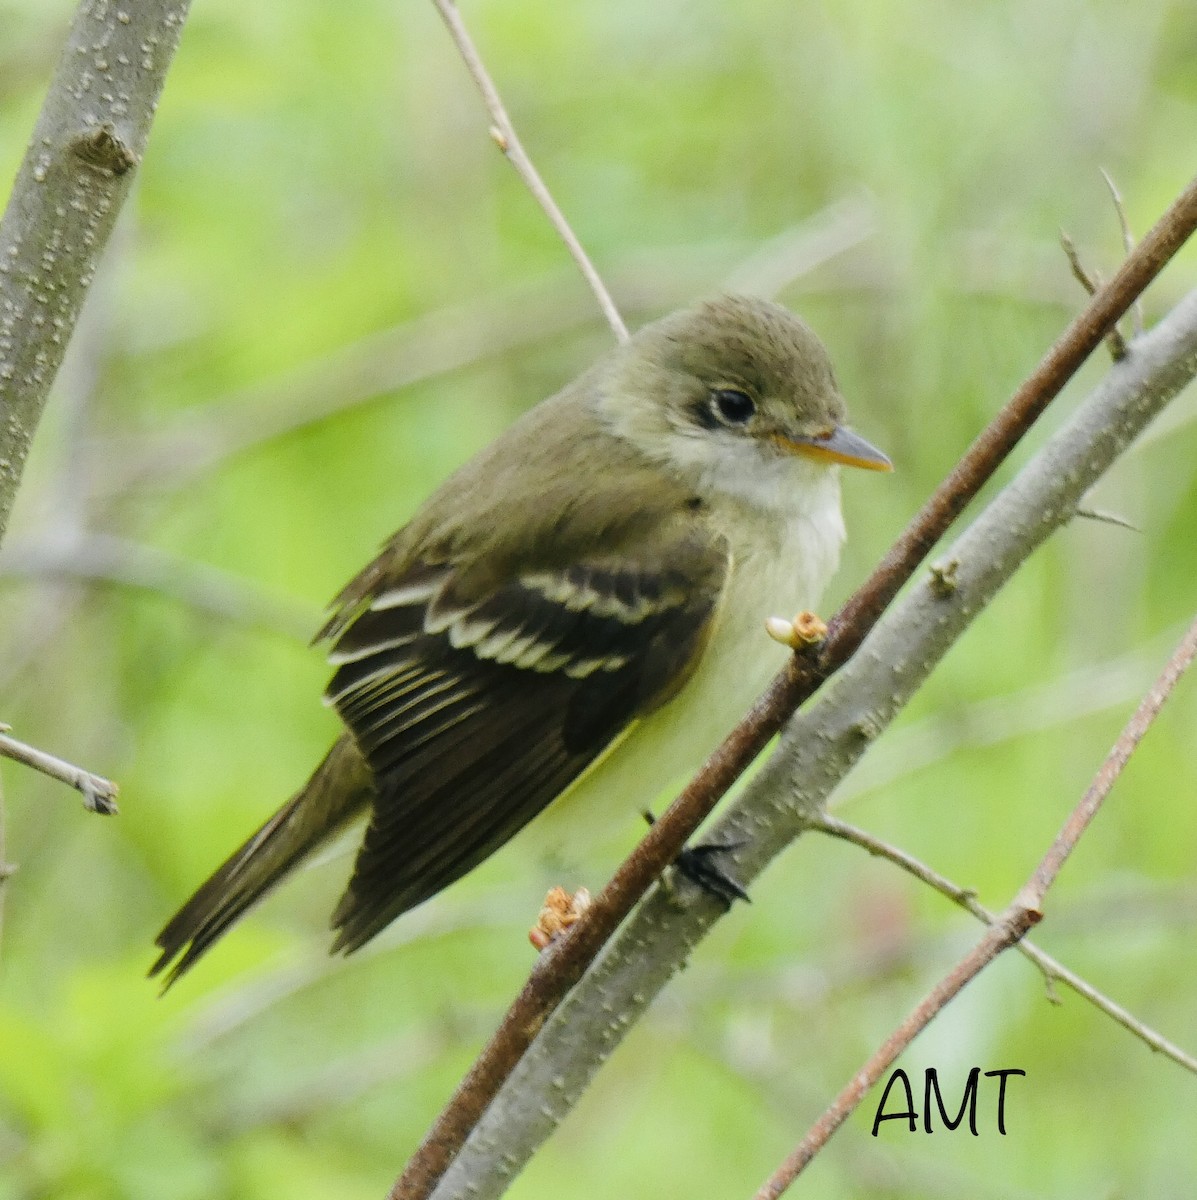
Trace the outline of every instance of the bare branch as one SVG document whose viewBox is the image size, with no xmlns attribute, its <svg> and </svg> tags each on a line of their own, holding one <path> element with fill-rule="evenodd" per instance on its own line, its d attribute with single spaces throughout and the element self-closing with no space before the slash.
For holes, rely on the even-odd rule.
<svg viewBox="0 0 1197 1200">
<path fill-rule="evenodd" d="M 23 539 L 0 552 L 0 578 L 48 578 L 110 583 L 164 596 L 206 615 L 306 641 L 317 622 L 316 611 L 278 599 L 233 574 L 202 563 L 191 561 L 151 546 L 110 534 L 84 533 L 63 541 Z"/>
<path fill-rule="evenodd" d="M 1134 240 L 1122 197 L 1110 173 L 1103 168 L 1099 169 L 1110 193 L 1118 220 L 1122 237 L 1124 254 L 1128 254 L 1134 249 Z M 1133 310 L 1136 335 L 1142 335 L 1145 327 L 1142 300 L 1136 300 Z"/>
<path fill-rule="evenodd" d="M 1197 371 L 1197 292 L 1135 345 L 1126 361 L 1115 366 L 1071 418 L 985 510 L 944 557 L 956 560 L 955 590 L 945 597 L 927 582 L 912 588 L 872 630 L 868 641 L 819 696 L 787 723 L 777 750 L 705 837 L 713 843 L 742 845 L 728 856 L 739 882 L 747 884 L 795 838 L 970 623 L 1033 550 L 1071 518 L 1073 507 L 1137 434 Z M 467 1192 L 477 1200 L 495 1197 L 574 1104 L 599 1067 L 724 911 L 679 879 L 673 889 L 658 889 L 624 924 L 599 961 L 538 1030 L 535 1041 L 488 1108 L 434 1194 L 440 1200 Z M 537 1012 L 527 1004 L 536 975 L 516 1003 L 525 1014 Z"/>
<path fill-rule="evenodd" d="M 89 811 L 105 815 L 115 815 L 118 811 L 115 799 L 118 793 L 117 785 L 104 778 L 10 737 L 6 732 L 0 732 L 0 755 L 39 771 L 79 791 L 82 795 L 85 808 Z M 9 730 L 9 726 L 0 724 L 0 731 Z"/>
<path fill-rule="evenodd" d="M 985 924 L 992 925 L 998 919 L 996 914 L 978 901 L 973 890 L 960 887 L 909 853 L 857 827 L 824 813 L 811 816 L 809 828 L 854 844 L 875 856 L 885 858 L 963 908 Z M 1020 953 L 1040 969 L 1049 987 L 1056 982 L 1063 983 L 1156 1051 L 1161 1053 L 1192 1073 L 1197 1074 L 1197 1059 L 1148 1026 L 1099 990 L 1026 938 L 1016 945 Z"/>
<path fill-rule="evenodd" d="M 906 1018 L 853 1078 L 802 1141 L 756 1193 L 755 1200 L 776 1200 L 793 1182 L 909 1044 L 952 999 L 992 961 L 1042 919 L 1042 907 L 1047 892 L 1104 801 L 1121 772 L 1178 681 L 1197 656 L 1197 618 L 1120 735 L 1103 764 L 1038 866 L 1002 915 L 995 920 L 985 936 Z"/>
<path fill-rule="evenodd" d="M 1111 750 L 1093 782 L 1062 829 L 1024 890 L 1027 903 L 1039 906 L 1082 834 L 1094 818 L 1130 757 L 1179 680 L 1197 655 L 1197 617 L 1192 624 L 1152 688 L 1148 692 Z"/>
<path fill-rule="evenodd" d="M 493 122 L 492 137 L 530 191 L 563 241 L 595 296 L 600 308 L 618 341 L 626 341 L 630 335 L 610 295 L 582 246 L 522 146 L 497 90 L 464 24 L 453 0 L 433 0 L 481 94 Z"/>
<path fill-rule="evenodd" d="M 541 956 L 530 977 L 501 1024 L 393 1188 L 392 1200 L 425 1200 L 546 1021 L 651 884 L 677 856 L 692 833 L 799 704 L 854 653 L 916 567 L 1127 308 L 1197 226 L 1197 179 L 1193 180 L 1106 287 L 1096 295 L 912 521 L 870 577 L 833 620 L 821 656 L 796 655 L 635 850 L 569 933 Z M 1124 444 L 1111 432 L 1107 456 L 1093 455 L 1087 487 Z M 1176 391 L 1183 380 L 1183 366 L 1172 370 Z M 1046 519 L 1038 523 L 1043 537 L 1054 526 Z M 1087 478 L 1078 469 L 1071 481 Z M 1079 495 L 1069 498 L 1069 515 Z"/>
<path fill-rule="evenodd" d="M 1088 295 L 1093 296 L 1101 287 L 1101 279 L 1099 274 L 1091 275 L 1082 264 L 1079 253 L 1073 240 L 1067 232 L 1060 230 L 1060 241 L 1070 265 L 1073 274 Z M 1121 360 L 1127 353 L 1126 343 L 1116 324 L 1105 337 L 1111 358 L 1115 362 Z"/>
<path fill-rule="evenodd" d="M 36 428 L 82 304 L 145 147 L 156 104 L 189 7 L 189 0 L 152 0 L 125 6 L 82 0 L 0 225 L 0 409 L 8 415 L 0 429 L 0 534 L 2 538 Z"/>
<path fill-rule="evenodd" d="M 953 998 L 1002 952 L 1018 942 L 1041 917 L 1039 911 L 1016 901 L 999 916 L 984 937 L 924 999 L 897 1028 L 841 1092 L 798 1146 L 755 1194 L 754 1200 L 776 1200 L 806 1167 L 908 1045 Z"/>
</svg>

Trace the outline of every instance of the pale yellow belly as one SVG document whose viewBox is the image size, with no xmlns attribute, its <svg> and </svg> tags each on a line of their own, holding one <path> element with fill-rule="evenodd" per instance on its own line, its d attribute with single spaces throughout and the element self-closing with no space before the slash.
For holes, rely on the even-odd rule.
<svg viewBox="0 0 1197 1200">
<path fill-rule="evenodd" d="M 716 630 L 694 675 L 679 695 L 643 719 L 572 787 L 562 805 L 572 816 L 579 807 L 606 814 L 608 820 L 667 803 L 732 729 L 784 664 L 789 651 L 768 637 L 763 623 L 769 615 L 792 617 L 803 609 L 814 608 L 835 565 L 835 554 L 818 563 L 779 556 L 772 546 L 770 560 L 741 564 L 736 570 L 721 608 Z"/>
</svg>

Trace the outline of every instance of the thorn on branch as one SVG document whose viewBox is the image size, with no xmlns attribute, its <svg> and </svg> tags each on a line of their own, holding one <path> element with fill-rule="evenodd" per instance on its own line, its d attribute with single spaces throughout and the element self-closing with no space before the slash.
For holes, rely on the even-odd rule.
<svg viewBox="0 0 1197 1200">
<path fill-rule="evenodd" d="M 1116 526 L 1136 532 L 1142 532 L 1141 528 L 1122 516 L 1102 510 L 1090 508 L 1078 508 L 1074 511 L 1076 517 Z"/>
<path fill-rule="evenodd" d="M 1124 253 L 1129 256 L 1134 250 L 1135 244 L 1126 213 L 1123 199 L 1110 173 L 1103 168 L 1099 169 L 1110 193 L 1112 199 L 1122 235 Z M 1144 320 L 1142 300 L 1137 298 L 1132 307 L 1135 335 L 1141 335 L 1144 331 Z"/>
<path fill-rule="evenodd" d="M 1095 295 L 1102 285 L 1103 281 L 1098 273 L 1090 274 L 1083 265 L 1074 241 L 1066 231 L 1060 230 L 1060 240 L 1073 274 L 1089 296 Z M 1127 354 L 1126 342 L 1115 324 L 1105 338 L 1113 362 L 1120 362 Z"/>
</svg>

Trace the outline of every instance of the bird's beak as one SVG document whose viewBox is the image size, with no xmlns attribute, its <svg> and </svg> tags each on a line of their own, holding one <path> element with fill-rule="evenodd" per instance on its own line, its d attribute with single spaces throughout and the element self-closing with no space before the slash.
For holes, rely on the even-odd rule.
<svg viewBox="0 0 1197 1200">
<path fill-rule="evenodd" d="M 842 464 L 863 469 L 886 472 L 893 470 L 893 465 L 889 457 L 860 436 L 844 427 L 838 426 L 826 436 L 793 438 L 782 435 L 775 435 L 775 439 L 780 446 L 789 452 L 820 461 Z"/>
</svg>

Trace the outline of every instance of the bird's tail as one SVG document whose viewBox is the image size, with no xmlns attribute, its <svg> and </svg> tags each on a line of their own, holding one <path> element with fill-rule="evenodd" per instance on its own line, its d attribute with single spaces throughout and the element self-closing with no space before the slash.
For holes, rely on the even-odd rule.
<svg viewBox="0 0 1197 1200">
<path fill-rule="evenodd" d="M 369 802 L 373 794 L 372 776 L 366 763 L 350 737 L 338 739 L 306 785 L 219 867 L 164 927 L 155 941 L 162 953 L 148 973 L 153 977 L 169 967 L 163 986 L 165 992 L 235 922 L 288 875 L 306 857 L 349 824 Z"/>
</svg>

